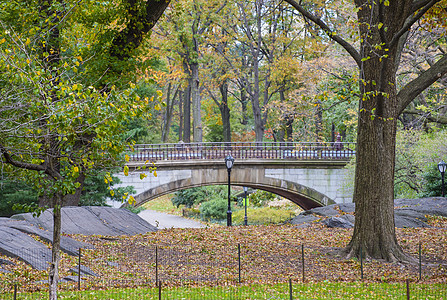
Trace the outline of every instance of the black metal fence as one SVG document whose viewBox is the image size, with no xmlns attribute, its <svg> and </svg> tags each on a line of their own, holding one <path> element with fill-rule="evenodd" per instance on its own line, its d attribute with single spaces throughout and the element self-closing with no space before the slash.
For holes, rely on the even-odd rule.
<svg viewBox="0 0 447 300">
<path fill-rule="evenodd" d="M 363 262 L 353 263 L 352 271 L 358 274 L 358 280 L 347 282 L 330 274 L 318 274 L 312 271 L 315 262 L 312 261 L 313 253 L 322 250 L 299 245 L 286 243 L 282 244 L 274 251 L 268 247 L 255 249 L 247 245 L 229 243 L 220 248 L 190 245 L 156 245 L 140 243 L 136 244 L 124 243 L 111 239 L 109 243 L 104 244 L 101 249 L 80 249 L 77 256 L 62 255 L 60 267 L 60 278 L 59 291 L 63 299 L 348 299 L 447 299 L 447 283 L 427 284 L 421 280 L 422 274 L 416 271 L 408 277 L 406 282 L 385 283 L 381 282 L 363 281 Z M 39 299 L 46 298 L 48 270 L 39 271 L 32 269 L 24 263 L 17 262 L 15 266 L 7 266 L 0 270 L 0 299 Z"/>
<path fill-rule="evenodd" d="M 151 144 L 138 144 L 134 146 L 129 158 L 133 161 L 148 161 L 153 162 L 163 160 L 205 160 L 222 159 L 228 155 L 232 155 L 235 159 L 265 159 L 300 160 L 347 160 L 355 155 L 355 143 L 327 142 L 312 143 L 280 142 L 264 142 L 260 143 L 252 142 L 241 142 L 237 143 L 183 143 Z"/>
</svg>

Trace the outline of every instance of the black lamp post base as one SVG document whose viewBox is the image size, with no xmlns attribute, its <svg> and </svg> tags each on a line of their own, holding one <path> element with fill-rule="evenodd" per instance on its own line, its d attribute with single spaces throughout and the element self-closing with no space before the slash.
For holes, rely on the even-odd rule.
<svg viewBox="0 0 447 300">
<path fill-rule="evenodd" d="M 231 211 L 227 211 L 227 226 L 232 226 L 232 213 Z"/>
</svg>

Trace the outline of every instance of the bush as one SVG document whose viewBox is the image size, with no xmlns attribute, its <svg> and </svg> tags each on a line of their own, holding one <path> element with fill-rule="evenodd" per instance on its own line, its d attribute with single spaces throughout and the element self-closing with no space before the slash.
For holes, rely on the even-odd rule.
<svg viewBox="0 0 447 300">
<path fill-rule="evenodd" d="M 226 219 L 227 213 L 228 202 L 227 202 L 226 198 L 218 197 L 215 198 L 209 201 L 202 203 L 200 207 L 200 214 L 202 219 L 207 221 L 212 220 L 221 220 Z"/>
<path fill-rule="evenodd" d="M 171 200 L 173 204 L 177 207 L 184 204 L 186 208 L 190 208 L 193 206 L 216 197 L 226 197 L 226 191 L 225 186 L 209 186 L 207 187 L 198 187 L 182 190 L 175 193 L 175 196 Z"/>
<path fill-rule="evenodd" d="M 426 170 L 423 174 L 424 183 L 423 186 L 423 190 L 421 194 L 420 193 L 420 197 L 434 197 L 441 196 L 442 194 L 442 186 L 441 175 L 438 169 L 438 168 L 437 164 L 431 164 Z"/>
<path fill-rule="evenodd" d="M 25 183 L 20 181 L 6 180 L 2 180 L 0 184 L 0 217 L 9 217 L 15 214 L 26 212 L 26 210 L 22 209 L 15 209 L 13 205 L 32 206 L 37 206 L 38 202 L 38 197 L 36 192 L 29 186 Z"/>
<path fill-rule="evenodd" d="M 269 202 L 274 200 L 275 198 L 275 194 L 266 191 L 260 190 L 258 190 L 253 193 L 249 195 L 249 199 L 250 203 L 251 204 L 255 206 L 260 207 L 265 205 Z"/>
</svg>

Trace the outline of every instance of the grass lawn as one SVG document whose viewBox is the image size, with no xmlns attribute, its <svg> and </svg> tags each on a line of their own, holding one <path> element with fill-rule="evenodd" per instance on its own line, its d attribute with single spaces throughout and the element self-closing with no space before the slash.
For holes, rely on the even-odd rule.
<svg viewBox="0 0 447 300">
<path fill-rule="evenodd" d="M 372 283 L 321 282 L 317 283 L 292 283 L 292 295 L 293 299 L 407 299 L 407 291 L 405 283 Z M 161 294 L 163 299 L 290 299 L 290 284 L 288 282 L 280 284 L 261 284 L 218 286 L 211 287 L 205 286 L 176 287 L 172 288 L 162 287 Z M 157 288 L 136 288 L 134 289 L 117 289 L 90 291 L 81 291 L 59 292 L 59 299 L 158 299 L 160 290 Z M 424 284 L 410 283 L 410 298 L 415 299 L 446 299 L 447 295 L 447 290 L 445 285 L 439 284 Z M 42 299 L 48 297 L 46 293 L 34 293 L 30 294 L 20 294 L 20 299 Z M 7 298 L 0 297 L 2 299 L 11 299 L 13 295 L 5 295 Z"/>
</svg>

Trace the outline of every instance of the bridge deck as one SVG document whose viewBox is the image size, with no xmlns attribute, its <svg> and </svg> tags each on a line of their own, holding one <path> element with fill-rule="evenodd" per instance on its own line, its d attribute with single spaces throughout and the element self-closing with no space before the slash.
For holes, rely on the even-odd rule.
<svg viewBox="0 0 447 300">
<path fill-rule="evenodd" d="M 167 160 L 214 160 L 223 159 L 230 154 L 236 159 L 267 159 L 276 160 L 280 159 L 287 160 L 348 160 L 355 155 L 355 144 L 338 142 L 332 143 L 297 143 L 293 142 L 281 143 L 270 142 L 256 143 L 191 143 L 147 144 L 136 144 L 129 158 L 133 161 L 146 161 L 153 162 Z"/>
</svg>

